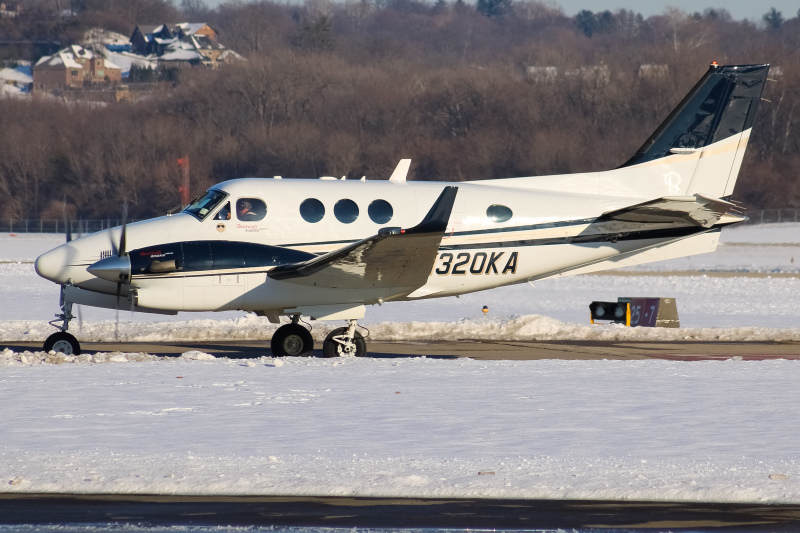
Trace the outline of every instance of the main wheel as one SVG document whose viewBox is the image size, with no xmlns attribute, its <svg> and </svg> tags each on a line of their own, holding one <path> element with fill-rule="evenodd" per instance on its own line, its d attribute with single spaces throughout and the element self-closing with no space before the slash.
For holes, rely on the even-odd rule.
<svg viewBox="0 0 800 533">
<path fill-rule="evenodd" d="M 277 329 L 271 340 L 271 348 L 273 355 L 277 357 L 286 356 L 310 356 L 313 351 L 313 339 L 311 333 L 304 327 L 298 324 L 287 324 Z"/>
<path fill-rule="evenodd" d="M 60 331 L 49 336 L 46 340 L 43 346 L 43 351 L 48 352 L 53 351 L 62 353 L 66 355 L 80 355 L 81 351 L 80 345 L 77 339 L 72 335 L 64 331 Z"/>
<path fill-rule="evenodd" d="M 337 336 L 341 340 L 346 335 L 348 328 L 344 327 L 335 329 L 329 333 L 323 344 L 323 355 L 328 358 L 352 355 L 358 357 L 363 357 L 367 355 L 366 342 L 361 334 L 357 331 L 355 331 L 353 340 L 350 346 L 336 340 Z"/>
</svg>

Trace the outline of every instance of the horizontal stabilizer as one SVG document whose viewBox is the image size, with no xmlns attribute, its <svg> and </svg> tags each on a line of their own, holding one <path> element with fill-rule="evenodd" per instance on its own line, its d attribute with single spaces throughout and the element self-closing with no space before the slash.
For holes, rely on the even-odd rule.
<svg viewBox="0 0 800 533">
<path fill-rule="evenodd" d="M 276 267 L 268 272 L 269 278 L 322 288 L 360 289 L 377 288 L 402 288 L 413 290 L 425 284 L 435 261 L 440 243 L 448 224 L 458 187 L 448 185 L 442 192 L 424 219 L 416 226 L 406 230 L 398 228 L 382 228 L 378 234 L 329 253 L 303 262 Z"/>
<path fill-rule="evenodd" d="M 637 223 L 660 223 L 681 222 L 700 227 L 709 228 L 718 222 L 721 217 L 736 206 L 730 202 L 701 194 L 696 194 L 692 196 L 664 197 L 609 212 L 603 214 L 596 222 L 615 221 Z"/>
</svg>

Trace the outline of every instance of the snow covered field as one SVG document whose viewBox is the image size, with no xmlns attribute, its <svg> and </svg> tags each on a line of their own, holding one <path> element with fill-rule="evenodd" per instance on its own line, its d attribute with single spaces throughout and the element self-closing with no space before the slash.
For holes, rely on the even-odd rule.
<svg viewBox="0 0 800 533">
<path fill-rule="evenodd" d="M 144 354 L 92 354 L 76 357 L 2 351 L 2 342 L 41 340 L 53 330 L 46 323 L 57 310 L 58 289 L 35 275 L 30 260 L 61 242 L 62 236 L 0 236 L 0 492 L 125 492 L 167 494 L 313 494 L 324 495 L 646 499 L 800 503 L 800 412 L 800 363 L 793 361 L 575 361 L 479 362 L 470 360 L 394 359 L 216 359 L 196 351 L 168 361 Z M 725 230 L 719 253 L 640 267 L 640 274 L 567 278 L 438 301 L 393 304 L 367 309 L 372 338 L 523 338 L 800 339 L 796 323 L 800 279 L 793 260 L 800 247 L 800 225 L 778 225 Z M 121 313 L 120 337 L 131 340 L 227 338 L 268 339 L 271 331 L 260 319 L 238 313 L 168 318 Z M 662 330 L 588 325 L 588 302 L 628 296 L 676 296 L 684 329 Z M 113 312 L 84 309 L 81 340 L 113 339 Z M 490 306 L 490 319 L 479 316 L 482 305 Z M 316 326 L 315 338 L 329 328 Z"/>
</svg>

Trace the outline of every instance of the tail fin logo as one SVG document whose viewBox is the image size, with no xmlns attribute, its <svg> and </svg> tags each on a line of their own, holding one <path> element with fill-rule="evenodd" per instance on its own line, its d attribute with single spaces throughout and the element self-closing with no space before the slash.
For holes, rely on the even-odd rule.
<svg viewBox="0 0 800 533">
<path fill-rule="evenodd" d="M 668 173 L 664 177 L 664 182 L 668 189 L 668 192 L 672 194 L 680 192 L 681 176 L 676 172 L 673 171 Z"/>
</svg>

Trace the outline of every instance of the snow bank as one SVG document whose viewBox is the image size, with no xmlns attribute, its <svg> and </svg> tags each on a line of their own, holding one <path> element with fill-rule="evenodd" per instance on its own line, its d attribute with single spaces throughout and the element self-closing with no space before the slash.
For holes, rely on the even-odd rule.
<svg viewBox="0 0 800 533">
<path fill-rule="evenodd" d="M 675 341 L 800 341 L 800 328 L 735 327 L 727 328 L 633 328 L 612 324 L 585 325 L 568 323 L 540 315 L 524 315 L 501 318 L 482 318 L 432 322 L 384 322 L 366 326 L 361 330 L 369 340 L 388 341 L 421 341 L 498 340 L 525 341 L 550 340 L 579 340 L 628 341 L 632 340 Z M 111 321 L 83 324 L 70 330 L 83 342 L 185 342 L 233 340 L 238 341 L 269 340 L 278 326 L 254 315 L 248 315 L 240 318 L 225 320 L 199 320 L 162 323 L 122 323 L 118 325 Z M 56 330 L 43 321 L 0 321 L 0 342 L 42 342 Z M 334 322 L 313 322 L 312 335 L 316 341 L 323 341 L 329 332 L 341 324 Z"/>
</svg>

